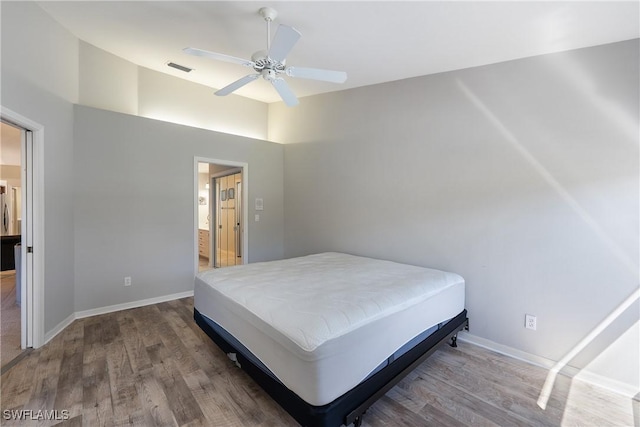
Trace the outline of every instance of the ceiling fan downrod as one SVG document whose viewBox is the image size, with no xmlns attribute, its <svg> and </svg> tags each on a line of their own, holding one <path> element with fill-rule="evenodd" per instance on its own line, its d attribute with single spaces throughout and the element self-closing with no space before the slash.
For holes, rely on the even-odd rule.
<svg viewBox="0 0 640 427">
<path fill-rule="evenodd" d="M 264 7 L 259 10 L 259 15 L 263 17 L 267 24 L 267 47 L 266 51 L 269 52 L 270 48 L 271 40 L 271 33 L 270 29 L 271 27 L 271 23 L 277 16 L 277 12 L 274 8 Z"/>
</svg>

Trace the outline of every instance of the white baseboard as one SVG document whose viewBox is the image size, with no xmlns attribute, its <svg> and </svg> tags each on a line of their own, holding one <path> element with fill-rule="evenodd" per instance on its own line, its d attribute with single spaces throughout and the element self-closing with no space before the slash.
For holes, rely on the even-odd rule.
<svg viewBox="0 0 640 427">
<path fill-rule="evenodd" d="M 183 298 L 193 296 L 193 290 L 189 291 L 141 300 L 92 309 L 81 311 L 75 313 L 76 319 L 84 318 L 128 309 L 140 307 Z"/>
<path fill-rule="evenodd" d="M 583 370 L 573 377 L 574 380 L 578 380 L 604 388 L 629 398 L 633 398 L 640 394 L 640 390 L 632 385 L 616 380 L 605 377 L 588 371 Z"/>
<path fill-rule="evenodd" d="M 458 339 L 487 349 L 543 368 L 548 370 L 555 366 L 556 362 L 552 360 L 497 343 L 487 339 L 473 335 L 467 332 L 459 332 Z M 640 391 L 632 385 L 615 380 L 568 365 L 561 369 L 560 373 L 575 380 L 582 381 L 614 392 L 626 397 L 633 398 Z"/>
<path fill-rule="evenodd" d="M 68 326 L 76 319 L 74 312 L 65 319 L 45 334 L 44 339 L 43 345 L 47 344 L 54 337 L 61 332 Z"/>
<path fill-rule="evenodd" d="M 74 320 L 93 316 L 115 312 L 128 309 L 135 308 L 183 298 L 193 296 L 193 290 L 172 294 L 114 305 L 87 310 L 77 312 L 73 313 L 53 328 L 53 329 L 46 333 L 43 345 L 47 343 L 71 324 Z"/>
</svg>

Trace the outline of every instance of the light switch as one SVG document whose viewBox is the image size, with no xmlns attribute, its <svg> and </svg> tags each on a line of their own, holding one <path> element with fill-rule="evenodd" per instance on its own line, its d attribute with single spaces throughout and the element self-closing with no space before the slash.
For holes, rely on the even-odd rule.
<svg viewBox="0 0 640 427">
<path fill-rule="evenodd" d="M 259 222 L 260 220 L 260 216 L 259 214 L 255 214 L 255 222 Z"/>
</svg>

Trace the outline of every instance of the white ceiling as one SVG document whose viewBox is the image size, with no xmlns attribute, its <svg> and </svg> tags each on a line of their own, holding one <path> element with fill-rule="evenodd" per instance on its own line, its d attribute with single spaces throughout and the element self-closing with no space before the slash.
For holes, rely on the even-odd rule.
<svg viewBox="0 0 640 427">
<path fill-rule="evenodd" d="M 288 1 L 284 2 L 224 1 L 103 1 L 39 2 L 42 8 L 80 39 L 139 65 L 219 89 L 253 71 L 248 68 L 184 54 L 183 47 L 193 47 L 249 59 L 252 53 L 266 48 L 266 24 L 256 11 L 264 6 L 274 7 L 279 13 L 273 31 L 279 22 L 294 26 L 303 36 L 287 58 L 287 65 L 343 70 L 348 73 L 348 81 L 343 85 L 288 78 L 289 84 L 299 97 L 493 63 L 531 56 L 631 39 L 640 37 L 638 0 L 618 2 L 548 1 L 529 2 L 513 1 L 492 2 L 426 1 L 378 1 Z M 271 85 L 259 79 L 235 93 L 267 103 L 280 100 Z M 188 74 L 166 67 L 168 60 L 196 69 Z"/>
</svg>

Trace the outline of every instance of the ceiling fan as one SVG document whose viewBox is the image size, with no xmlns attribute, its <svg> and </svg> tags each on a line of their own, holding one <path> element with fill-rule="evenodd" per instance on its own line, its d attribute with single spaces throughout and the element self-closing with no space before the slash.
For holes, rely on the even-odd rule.
<svg viewBox="0 0 640 427">
<path fill-rule="evenodd" d="M 227 55 L 189 47 L 182 49 L 185 53 L 237 64 L 252 68 L 257 73 L 248 75 L 215 92 L 219 96 L 225 96 L 253 81 L 261 76 L 272 84 L 286 105 L 291 106 L 297 105 L 299 101 L 284 79 L 283 75 L 290 77 L 317 80 L 343 84 L 347 78 L 346 72 L 320 69 L 286 66 L 286 57 L 302 35 L 295 28 L 280 24 L 273 40 L 271 43 L 271 23 L 278 14 L 273 8 L 264 7 L 260 9 L 259 13 L 267 23 L 267 51 L 258 51 L 252 55 L 251 60 L 247 60 Z"/>
</svg>

